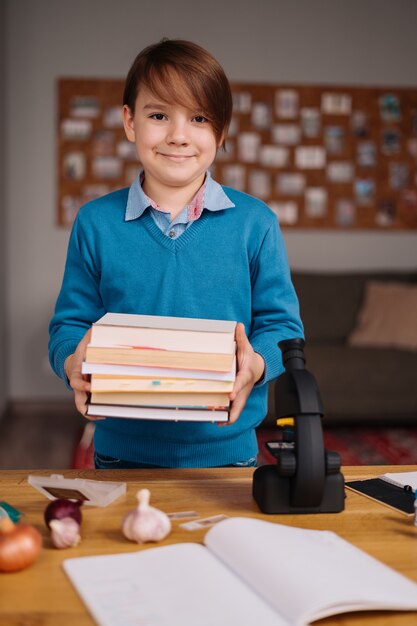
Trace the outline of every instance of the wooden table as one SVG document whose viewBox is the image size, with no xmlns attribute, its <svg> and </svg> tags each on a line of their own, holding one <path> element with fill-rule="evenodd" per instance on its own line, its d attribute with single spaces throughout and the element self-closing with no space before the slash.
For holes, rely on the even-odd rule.
<svg viewBox="0 0 417 626">
<path fill-rule="evenodd" d="M 60 566 L 63 560 L 71 557 L 126 552 L 143 549 L 125 540 L 120 530 L 121 517 L 134 507 L 136 490 L 146 486 L 151 490 L 151 504 L 167 512 L 195 510 L 203 517 L 222 513 L 232 516 L 248 516 L 300 527 L 332 531 L 417 582 L 417 529 L 410 518 L 347 489 L 346 508 L 343 513 L 310 515 L 265 515 L 260 512 L 251 495 L 253 469 L 236 468 L 218 469 L 146 470 L 38 470 L 30 472 L 21 470 L 0 471 L 0 499 L 10 503 L 25 514 L 24 521 L 38 527 L 44 538 L 44 548 L 38 561 L 28 569 L 15 574 L 0 574 L 0 626 L 92 626 L 93 622 Z M 83 506 L 82 543 L 75 548 L 60 550 L 54 549 L 43 521 L 43 512 L 49 500 L 27 483 L 28 473 L 46 476 L 56 472 L 71 478 L 84 478 L 127 482 L 127 495 L 105 508 Z M 347 625 L 371 624 L 384 626 L 417 624 L 417 613 L 365 612 L 346 614 L 326 619 L 315 623 Z M 389 471 L 416 471 L 417 467 L 362 467 L 343 467 L 345 480 L 368 478 Z M 158 545 L 181 542 L 201 542 L 205 532 L 201 530 L 190 532 L 179 527 L 180 521 L 174 521 L 172 534 Z"/>
</svg>

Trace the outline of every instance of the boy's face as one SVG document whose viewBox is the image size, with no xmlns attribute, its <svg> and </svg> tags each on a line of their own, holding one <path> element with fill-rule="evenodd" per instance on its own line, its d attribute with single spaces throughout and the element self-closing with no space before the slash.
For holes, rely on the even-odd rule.
<svg viewBox="0 0 417 626">
<path fill-rule="evenodd" d="M 128 140 L 135 143 L 138 156 L 145 172 L 145 179 L 153 188 L 184 187 L 196 188 L 198 183 L 202 184 L 206 170 L 210 167 L 215 157 L 218 146 L 213 128 L 200 111 L 177 105 L 164 102 L 146 88 L 141 88 L 136 101 L 134 116 L 128 106 L 123 107 L 124 127 Z"/>
</svg>

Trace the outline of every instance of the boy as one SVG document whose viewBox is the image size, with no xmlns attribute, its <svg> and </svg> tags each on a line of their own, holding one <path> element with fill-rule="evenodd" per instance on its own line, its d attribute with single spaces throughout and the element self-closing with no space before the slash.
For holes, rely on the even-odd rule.
<svg viewBox="0 0 417 626">
<path fill-rule="evenodd" d="M 275 216 L 265 204 L 252 197 L 214 182 L 208 171 L 219 148 L 224 144 L 232 113 L 232 100 L 230 86 L 222 68 L 208 52 L 193 43 L 179 40 L 163 40 L 139 52 L 127 76 L 123 100 L 123 123 L 128 140 L 134 142 L 143 170 L 130 188 L 117 191 L 87 204 L 79 210 L 71 235 L 63 283 L 50 326 L 50 359 L 53 369 L 74 390 L 76 406 L 83 415 L 90 382 L 80 373 L 91 325 L 107 311 L 154 315 L 238 320 L 236 335 L 238 372 L 231 398 L 230 424 L 220 428 L 216 424 L 117 419 L 97 419 L 94 439 L 96 467 L 200 467 L 256 464 L 257 445 L 255 429 L 266 414 L 267 382 L 281 373 L 282 365 L 278 341 L 303 335 L 297 299 L 291 281 L 284 245 Z"/>
</svg>

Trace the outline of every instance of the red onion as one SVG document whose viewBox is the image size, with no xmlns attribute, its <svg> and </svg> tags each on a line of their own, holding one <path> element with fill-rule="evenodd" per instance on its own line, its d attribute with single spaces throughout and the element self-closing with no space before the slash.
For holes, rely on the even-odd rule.
<svg viewBox="0 0 417 626">
<path fill-rule="evenodd" d="M 56 519 L 68 518 L 69 517 L 75 520 L 81 526 L 82 516 L 80 508 L 84 501 L 79 500 L 75 501 L 66 499 L 57 499 L 50 502 L 47 506 L 44 512 L 44 519 L 47 526 L 49 529 L 51 520 Z"/>
</svg>

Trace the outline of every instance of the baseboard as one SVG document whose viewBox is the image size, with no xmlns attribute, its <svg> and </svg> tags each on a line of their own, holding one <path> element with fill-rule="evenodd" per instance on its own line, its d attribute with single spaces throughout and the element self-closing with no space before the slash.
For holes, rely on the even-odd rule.
<svg viewBox="0 0 417 626">
<path fill-rule="evenodd" d="M 43 398 L 15 399 L 9 400 L 5 409 L 4 413 L 8 415 L 23 415 L 41 412 L 45 414 L 55 414 L 58 412 L 68 414 L 78 414 L 72 397 L 69 399 L 55 399 Z"/>
<path fill-rule="evenodd" d="M 9 401 L 5 401 L 0 411 L 0 423 L 3 421 L 10 412 L 9 405 L 10 404 Z"/>
</svg>

